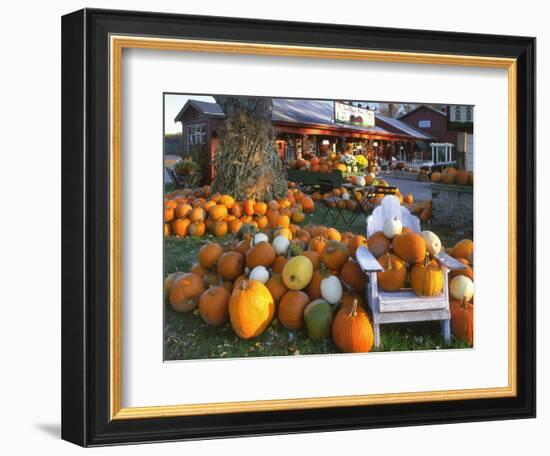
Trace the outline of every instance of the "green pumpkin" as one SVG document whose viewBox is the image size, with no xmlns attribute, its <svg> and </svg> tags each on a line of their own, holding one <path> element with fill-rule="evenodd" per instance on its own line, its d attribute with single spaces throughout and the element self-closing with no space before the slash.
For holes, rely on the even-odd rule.
<svg viewBox="0 0 550 456">
<path fill-rule="evenodd" d="M 238 238 L 241 240 L 247 235 L 255 236 L 254 235 L 259 232 L 257 226 L 251 223 L 244 223 L 240 228 L 238 234 Z"/>
<path fill-rule="evenodd" d="M 333 318 L 333 313 L 332 308 L 329 303 L 322 299 L 317 299 L 307 305 L 304 310 L 304 320 L 308 335 L 313 340 L 321 340 L 329 336 Z"/>
</svg>

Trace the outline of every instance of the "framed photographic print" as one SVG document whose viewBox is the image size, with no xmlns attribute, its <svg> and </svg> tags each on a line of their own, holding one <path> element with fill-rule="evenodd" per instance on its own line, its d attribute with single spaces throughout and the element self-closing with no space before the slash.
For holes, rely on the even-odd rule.
<svg viewBox="0 0 550 456">
<path fill-rule="evenodd" d="M 62 437 L 81 446 L 535 417 L 535 38 L 86 9 L 62 17 L 63 200 Z"/>
</svg>

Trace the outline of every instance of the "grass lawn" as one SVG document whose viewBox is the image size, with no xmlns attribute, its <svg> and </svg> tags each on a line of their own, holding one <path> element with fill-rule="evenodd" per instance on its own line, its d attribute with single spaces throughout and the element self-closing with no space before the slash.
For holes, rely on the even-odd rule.
<svg viewBox="0 0 550 456">
<path fill-rule="evenodd" d="M 339 351 L 329 339 L 318 342 L 311 341 L 304 330 L 295 331 L 287 330 L 275 319 L 267 330 L 260 336 L 252 340 L 243 340 L 237 337 L 229 324 L 221 327 L 212 327 L 205 324 L 197 311 L 189 313 L 180 313 L 173 311 L 169 304 L 165 303 L 165 360 L 235 357 L 245 357 L 339 353 Z M 449 347 L 445 346 L 438 321 L 417 324 L 385 325 L 381 327 L 381 344 L 380 351 L 398 351 L 445 348 L 465 348 L 466 344 L 453 338 Z M 165 275 L 175 271 L 189 271 L 196 258 L 197 251 L 206 242 L 213 239 L 222 243 L 228 241 L 231 237 L 214 238 L 209 235 L 202 238 L 193 238 L 189 237 L 181 239 L 171 237 L 165 240 Z M 304 224 L 320 224 L 326 208 L 318 206 L 314 214 L 308 214 Z M 359 233 L 365 232 L 365 217 L 359 217 L 350 230 Z M 333 226 L 342 231 L 348 230 L 341 221 L 335 224 L 326 219 L 324 225 Z M 452 245 L 453 239 L 445 239 L 447 245 Z"/>
</svg>

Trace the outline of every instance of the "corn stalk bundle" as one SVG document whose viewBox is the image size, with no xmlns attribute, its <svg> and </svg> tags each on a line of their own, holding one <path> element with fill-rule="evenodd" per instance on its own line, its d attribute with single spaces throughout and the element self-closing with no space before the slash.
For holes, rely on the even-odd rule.
<svg viewBox="0 0 550 456">
<path fill-rule="evenodd" d="M 265 98 L 241 97 L 215 97 L 216 101 L 220 106 L 226 115 L 225 125 L 221 133 L 220 144 L 214 158 L 214 164 L 216 171 L 216 176 L 212 185 L 214 191 L 231 195 L 237 199 L 254 198 L 258 200 L 266 201 L 284 196 L 288 187 L 285 172 L 278 156 L 274 136 L 274 132 L 271 122 L 272 100 Z"/>
</svg>

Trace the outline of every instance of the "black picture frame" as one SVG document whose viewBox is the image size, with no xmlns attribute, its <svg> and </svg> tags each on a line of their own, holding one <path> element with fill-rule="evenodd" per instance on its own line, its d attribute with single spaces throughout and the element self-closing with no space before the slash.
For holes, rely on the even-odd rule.
<svg viewBox="0 0 550 456">
<path fill-rule="evenodd" d="M 62 17 L 62 438 L 82 446 L 289 433 L 312 432 L 535 417 L 535 275 L 535 39 L 530 37 L 505 36 L 367 27 L 139 12 L 84 9 Z M 517 160 L 517 241 L 517 397 L 360 406 L 145 419 L 110 420 L 109 403 L 109 145 L 109 57 L 108 38 L 110 34 L 232 41 L 343 48 L 517 58 Z"/>
</svg>

